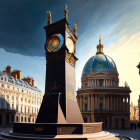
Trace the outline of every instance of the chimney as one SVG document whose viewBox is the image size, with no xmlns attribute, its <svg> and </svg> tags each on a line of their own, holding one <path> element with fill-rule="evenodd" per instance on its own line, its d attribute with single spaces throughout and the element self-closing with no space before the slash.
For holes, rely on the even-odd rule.
<svg viewBox="0 0 140 140">
<path fill-rule="evenodd" d="M 11 68 L 12 67 L 8 65 L 5 69 L 5 72 L 10 74 L 12 72 Z"/>
<path fill-rule="evenodd" d="M 34 79 L 32 77 L 32 86 L 34 87 L 35 86 L 34 83 Z"/>
<path fill-rule="evenodd" d="M 19 79 L 20 81 L 22 78 L 22 72 L 19 70 L 15 70 L 13 71 L 12 71 L 11 75 L 15 78 Z"/>
<path fill-rule="evenodd" d="M 22 80 L 26 81 L 28 83 L 32 86 L 34 87 L 34 79 L 31 77 L 24 77 Z"/>
<path fill-rule="evenodd" d="M 16 80 L 17 78 L 17 74 L 13 72 L 11 74 Z"/>
</svg>

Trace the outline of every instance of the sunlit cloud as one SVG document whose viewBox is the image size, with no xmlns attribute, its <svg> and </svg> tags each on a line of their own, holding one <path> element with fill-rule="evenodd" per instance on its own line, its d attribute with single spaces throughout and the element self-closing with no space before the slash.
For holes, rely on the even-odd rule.
<svg viewBox="0 0 140 140">
<path fill-rule="evenodd" d="M 138 68 L 136 67 L 140 61 L 140 32 L 138 32 L 133 34 L 129 37 L 126 35 L 119 39 L 118 43 L 114 44 L 116 43 L 111 44 L 105 51 L 105 55 L 106 54 L 112 57 L 115 62 L 117 66 L 118 72 L 119 72 L 120 86 L 124 86 L 124 82 L 127 81 L 129 85 L 132 92 L 131 95 L 131 101 L 132 101 L 136 104 L 137 104 L 138 96 L 140 93 L 140 78 L 138 72 Z"/>
</svg>

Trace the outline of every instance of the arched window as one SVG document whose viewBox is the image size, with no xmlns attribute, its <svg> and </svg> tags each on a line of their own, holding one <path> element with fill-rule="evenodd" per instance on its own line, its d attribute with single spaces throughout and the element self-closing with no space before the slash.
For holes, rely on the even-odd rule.
<svg viewBox="0 0 140 140">
<path fill-rule="evenodd" d="M 23 122 L 23 117 L 21 117 L 21 122 Z"/>
<path fill-rule="evenodd" d="M 17 115 L 16 120 L 17 123 L 19 121 L 19 117 Z"/>
<path fill-rule="evenodd" d="M 25 121 L 26 123 L 27 119 L 25 116 Z"/>
<path fill-rule="evenodd" d="M 87 122 L 87 118 L 85 116 L 84 118 L 84 122 Z"/>
<path fill-rule="evenodd" d="M 30 122 L 30 117 L 28 117 L 28 122 Z"/>
</svg>

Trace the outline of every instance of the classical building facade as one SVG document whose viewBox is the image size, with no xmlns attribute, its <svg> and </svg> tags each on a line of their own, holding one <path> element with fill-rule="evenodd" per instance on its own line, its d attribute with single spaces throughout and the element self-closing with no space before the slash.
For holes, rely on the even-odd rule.
<svg viewBox="0 0 140 140">
<path fill-rule="evenodd" d="M 97 51 L 96 55 L 90 58 L 85 65 L 83 69 L 81 80 L 81 87 L 77 92 L 77 97 L 80 109 L 82 113 L 85 122 L 99 122 L 99 121 L 103 122 L 103 128 L 114 128 L 118 129 L 123 128 L 129 128 L 130 126 L 130 93 L 131 91 L 127 83 L 125 83 L 125 87 L 119 87 L 119 81 L 117 68 L 115 63 L 112 58 L 108 56 L 103 53 L 103 46 L 101 43 L 101 38 L 100 36 L 99 43 L 97 46 Z"/>
<path fill-rule="evenodd" d="M 140 122 L 139 121 L 139 107 L 135 105 L 134 106 L 131 102 L 130 109 L 130 121 Z"/>
<path fill-rule="evenodd" d="M 4 125 L 13 124 L 11 123 L 15 121 L 18 122 L 35 122 L 40 106 L 42 101 L 43 95 L 39 89 L 34 85 L 34 79 L 31 77 L 26 77 L 22 79 L 22 72 L 19 70 L 13 70 L 12 72 L 11 66 L 7 66 L 5 70 L 4 71 L 0 71 L 0 125 Z"/>
<path fill-rule="evenodd" d="M 139 123 L 140 121 L 140 94 L 139 96 L 138 102 L 139 114 Z M 139 75 L 140 73 L 140 61 L 139 64 L 138 63 L 137 67 L 139 70 Z"/>
</svg>

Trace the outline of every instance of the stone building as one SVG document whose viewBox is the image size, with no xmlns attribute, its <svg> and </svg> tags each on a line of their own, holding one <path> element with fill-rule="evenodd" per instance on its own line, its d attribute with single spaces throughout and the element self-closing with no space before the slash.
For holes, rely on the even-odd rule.
<svg viewBox="0 0 140 140">
<path fill-rule="evenodd" d="M 138 102 L 139 114 L 139 123 L 140 121 L 140 94 L 139 96 Z M 140 61 L 139 64 L 138 63 L 137 67 L 139 70 L 139 75 L 140 73 Z"/>
<path fill-rule="evenodd" d="M 11 66 L 7 66 L 5 70 L 4 71 L 0 71 L 0 125 L 2 125 L 13 124 L 11 123 L 15 121 L 18 122 L 35 122 L 40 106 L 42 101 L 43 95 L 39 89 L 38 88 L 34 86 L 34 79 L 31 77 L 26 77 L 22 79 L 22 72 L 19 70 L 13 70 L 12 72 Z"/>
<path fill-rule="evenodd" d="M 136 106 L 131 103 L 130 108 L 130 121 L 140 122 L 139 121 L 139 110 L 138 106 Z"/>
<path fill-rule="evenodd" d="M 131 91 L 127 83 L 125 83 L 125 87 L 120 87 L 119 85 L 119 81 L 117 68 L 115 63 L 112 58 L 104 54 L 103 50 L 103 46 L 101 43 L 101 36 L 99 39 L 99 43 L 97 46 L 97 51 L 96 55 L 91 57 L 86 63 L 83 69 L 81 80 L 81 87 L 77 92 L 77 97 L 80 109 L 82 113 L 85 122 L 99 122 L 99 121 L 103 122 L 103 128 L 114 128 L 118 129 L 123 128 L 129 128 L 130 126 L 130 93 Z"/>
<path fill-rule="evenodd" d="M 138 103 L 139 115 L 139 123 L 140 121 L 140 94 L 139 96 Z"/>
</svg>

